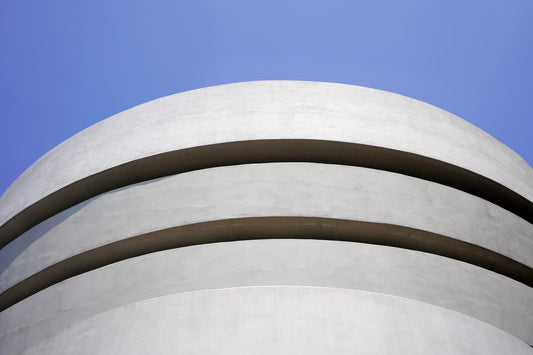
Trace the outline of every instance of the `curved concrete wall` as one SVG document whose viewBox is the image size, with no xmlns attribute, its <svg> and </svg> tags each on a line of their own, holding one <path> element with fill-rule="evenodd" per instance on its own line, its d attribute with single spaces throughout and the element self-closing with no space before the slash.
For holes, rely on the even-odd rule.
<svg viewBox="0 0 533 355">
<path fill-rule="evenodd" d="M 296 350 L 342 353 L 347 351 L 425 353 L 435 349 L 455 353 L 532 353 L 525 343 L 533 344 L 533 257 L 533 171 L 519 156 L 480 130 L 446 112 L 415 100 L 375 90 L 337 84 L 284 81 L 240 83 L 186 92 L 147 103 L 102 121 L 59 145 L 30 167 L 0 199 L 0 348 L 7 353 L 95 353 L 152 351 L 292 353 Z M 222 318 L 199 310 L 221 309 Z M 233 329 L 241 344 L 226 334 L 226 328 Z M 137 334 L 153 330 L 148 337 L 137 339 Z M 163 317 L 159 314 L 165 309 L 176 311 Z M 300 308 L 292 306 L 299 296 Z M 175 343 L 182 335 L 189 340 Z"/>
<path fill-rule="evenodd" d="M 521 208 L 523 214 L 533 219 L 533 174 L 527 163 L 505 146 L 474 126 L 444 111 L 427 104 L 398 95 L 371 89 L 338 84 L 282 81 L 241 83 L 201 89 L 167 97 L 144 104 L 118 114 L 87 129 L 58 146 L 41 158 L 19 177 L 0 199 L 0 226 L 15 218 L 11 223 L 33 225 L 39 222 L 30 216 L 14 218 L 31 206 L 45 211 L 49 206 L 33 206 L 44 199 L 73 184 L 115 167 L 164 153 L 217 144 L 246 141 L 298 139 L 354 143 L 385 148 L 431 158 L 475 173 L 499 184 L 524 198 Z M 71 195 L 96 184 L 92 181 L 60 198 L 66 202 Z M 202 160 L 213 160 L 213 152 Z M 188 159 L 179 155 L 178 160 Z"/>
<path fill-rule="evenodd" d="M 68 279 L 26 299 L 0 314 L 0 344 L 16 353 L 25 342 L 35 343 L 89 317 L 108 310 L 145 299 L 199 290 L 249 286 L 290 285 L 342 288 L 375 292 L 413 299 L 463 313 L 493 325 L 529 342 L 533 342 L 533 290 L 525 285 L 481 268 L 447 258 L 398 248 L 347 242 L 287 239 L 283 240 L 259 240 L 209 244 L 168 250 L 126 260 Z M 28 314 L 27 309 L 37 310 Z M 39 308 L 44 303 L 49 307 Z"/>
<path fill-rule="evenodd" d="M 280 216 L 298 216 L 340 219 L 388 224 L 428 231 L 483 247 L 529 266 L 533 266 L 533 226 L 510 212 L 466 193 L 437 184 L 397 174 L 362 168 L 322 164 L 290 163 L 272 163 L 213 168 L 191 172 L 137 184 L 102 195 L 62 212 L 30 230 L 0 251 L 0 292 L 44 269 L 83 252 L 143 234 L 196 223 L 240 218 Z"/>
<path fill-rule="evenodd" d="M 461 314 L 407 299 L 357 291 L 300 287 L 262 287 L 201 291 L 152 299 L 114 309 L 85 320 L 60 333 L 37 344 L 24 353 L 83 354 L 104 354 L 115 353 L 134 354 L 157 353 L 215 354 L 353 354 L 355 348 L 365 354 L 510 354 L 532 354 L 528 346 L 498 329 Z"/>
</svg>

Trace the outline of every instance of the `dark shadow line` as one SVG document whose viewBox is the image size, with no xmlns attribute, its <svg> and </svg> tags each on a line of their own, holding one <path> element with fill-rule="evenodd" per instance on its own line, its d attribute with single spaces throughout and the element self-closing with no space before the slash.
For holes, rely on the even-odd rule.
<svg viewBox="0 0 533 355">
<path fill-rule="evenodd" d="M 326 218 L 304 217 L 255 217 L 251 218 L 229 219 L 198 223 L 155 231 L 115 242 L 78 254 L 55 264 L 39 272 L 11 287 L 0 295 L 0 311 L 5 309 L 48 287 L 75 276 L 116 262 L 150 253 L 169 249 L 210 243 L 260 239 L 313 239 L 358 242 L 403 248 L 434 254 L 473 264 L 511 278 L 533 288 L 533 269 L 509 258 L 482 247 L 434 233 L 396 225 Z"/>
<path fill-rule="evenodd" d="M 37 224 L 58 213 L 79 203 L 108 191 L 136 183 L 175 174 L 213 167 L 255 163 L 286 162 L 304 162 L 334 164 L 371 168 L 398 173 L 453 187 L 491 202 L 533 223 L 533 203 L 501 184 L 466 169 L 434 159 L 411 153 L 381 147 L 352 143 L 321 140 L 293 139 L 274 139 L 231 142 L 202 146 L 163 153 L 129 162 L 103 171 L 77 181 L 56 191 L 21 211 L 0 227 L 0 248 Z"/>
</svg>

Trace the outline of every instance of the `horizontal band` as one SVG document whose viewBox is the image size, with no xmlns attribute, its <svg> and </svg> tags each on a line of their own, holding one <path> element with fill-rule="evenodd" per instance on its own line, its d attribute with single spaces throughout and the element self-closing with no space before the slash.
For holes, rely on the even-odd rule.
<svg viewBox="0 0 533 355">
<path fill-rule="evenodd" d="M 493 325 L 533 345 L 533 313 L 525 311 L 533 302 L 533 288 L 476 266 L 432 254 L 385 246 L 348 242 L 303 239 L 265 239 L 215 243 L 172 249 L 148 254 L 108 265 L 69 279 L 41 291 L 0 313 L 0 348 L 34 343 L 86 318 L 119 306 L 166 295 L 199 290 L 234 287 L 280 285 L 330 287 L 377 292 L 416 300 L 457 311 Z M 21 348 L 17 348 L 13 353 L 18 353 Z"/>
<path fill-rule="evenodd" d="M 425 103 L 395 94 L 367 88 L 340 84 L 292 81 L 263 81 L 217 86 L 177 94 L 146 103 L 120 113 L 86 129 L 54 148 L 25 171 L 6 191 L 0 199 L 0 246 L 52 215 L 98 194 L 133 183 L 193 169 L 253 162 L 288 161 L 326 162 L 371 167 L 403 173 L 456 187 L 497 204 L 530 221 L 533 217 L 533 169 L 513 151 L 484 132 L 452 114 Z M 365 150 L 369 146 L 413 155 L 382 156 L 383 151 Z M 234 149 L 218 152 L 209 148 L 229 148 L 236 143 L 235 148 L 252 149 L 255 153 L 239 152 Z M 285 139 L 305 143 L 294 148 L 290 145 L 272 146 Z M 342 145 L 329 144 L 320 147 L 308 146 L 308 141 L 338 142 Z M 239 143 L 249 141 L 271 142 L 254 147 Z M 356 144 L 359 148 L 346 150 L 342 143 Z M 474 173 L 469 177 L 455 167 Z M 417 157 L 428 157 L 431 163 L 420 161 Z M 209 153 L 197 155 L 196 148 Z M 371 156 L 353 157 L 349 154 Z M 340 154 L 349 158 L 335 158 Z"/>
<path fill-rule="evenodd" d="M 130 353 L 239 354 L 278 354 L 283 353 L 350 354 L 362 349 L 366 353 L 445 354 L 478 353 L 492 355 L 528 355 L 532 352 L 527 344 L 507 333 L 490 325 L 460 313 L 414 300 L 377 293 L 332 288 L 263 286 L 199 291 L 163 296 L 112 309 L 79 322 L 31 347 L 24 354 L 43 353 L 68 354 L 72 343 L 90 353 Z"/>
<path fill-rule="evenodd" d="M 284 238 L 317 239 L 358 242 L 405 248 L 444 256 L 479 266 L 514 279 L 529 286 L 533 286 L 533 269 L 487 249 L 471 244 L 426 231 L 393 225 L 323 218 L 287 217 L 264 217 L 262 218 L 247 218 L 207 222 L 166 229 L 141 235 L 105 245 L 72 257 L 53 265 L 21 282 L 0 294 L 0 311 L 52 285 L 72 277 L 112 263 L 153 252 L 180 247 L 209 243 L 256 239 L 277 239 Z"/>
<path fill-rule="evenodd" d="M 54 192 L 21 212 L 0 227 L 0 246 L 4 246 L 21 234 L 46 219 L 64 210 L 88 199 L 111 190 L 139 182 L 170 175 L 212 167 L 256 163 L 279 162 L 311 162 L 366 167 L 399 173 L 446 185 L 466 192 L 496 204 L 529 221 L 533 222 L 533 204 L 509 189 L 489 179 L 462 168 L 422 156 L 389 149 L 358 144 L 315 140 L 290 140 L 266 140 L 235 142 L 205 146 L 165 153 L 127 163 L 85 178 Z"/>
<path fill-rule="evenodd" d="M 455 189 L 418 179 L 379 170 L 339 165 L 306 163 L 270 163 L 241 165 L 199 170 L 148 181 L 112 191 L 77 205 L 54 216 L 33 228 L 0 250 L 0 292 L 52 265 L 89 250 L 146 233 L 197 223 L 229 219 L 278 216 L 329 218 L 397 225 L 435 233 L 482 247 L 531 267 L 533 248 L 533 225 L 495 205 Z"/>
</svg>

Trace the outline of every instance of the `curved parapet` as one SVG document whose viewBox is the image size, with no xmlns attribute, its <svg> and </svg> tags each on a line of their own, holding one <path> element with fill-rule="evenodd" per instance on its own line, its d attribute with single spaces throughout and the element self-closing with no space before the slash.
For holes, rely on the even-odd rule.
<svg viewBox="0 0 533 355">
<path fill-rule="evenodd" d="M 529 305 L 533 303 L 533 294 L 530 287 L 478 267 L 446 258 L 409 250 L 358 243 L 314 240 L 272 239 L 207 244 L 152 253 L 113 264 L 66 280 L 28 298 L 0 314 L 0 345 L 17 353 L 25 342 L 36 343 L 84 319 L 120 306 L 162 296 L 200 290 L 250 286 L 289 285 L 339 288 L 375 292 L 408 298 L 460 312 L 504 330 L 526 341 L 533 341 L 533 311 Z M 48 304 L 45 308 L 38 306 Z"/>
<path fill-rule="evenodd" d="M 0 198 L 0 346 L 7 354 L 70 351 L 71 342 L 88 353 L 141 352 L 145 349 L 194 353 L 258 352 L 257 344 L 268 343 L 261 351 L 291 354 L 304 343 L 317 351 L 323 346 L 335 353 L 376 351 L 426 354 L 431 347 L 450 353 L 531 353 L 533 326 L 533 170 L 519 156 L 479 129 L 446 112 L 416 100 L 376 90 L 337 84 L 281 81 L 239 83 L 186 92 L 146 103 L 100 122 L 59 145 L 30 167 Z M 190 339 L 184 343 L 164 342 L 172 333 Z M 146 327 L 154 334 L 139 340 L 136 332 L 147 332 Z M 241 343 L 224 333 L 233 328 Z M 159 336 L 162 348 L 152 346 Z M 162 309 L 177 311 L 162 316 Z M 316 329 L 324 321 L 327 331 Z"/>
<path fill-rule="evenodd" d="M 369 354 L 472 354 L 476 353 L 501 355 L 531 354 L 531 349 L 525 344 L 498 329 L 459 313 L 407 299 L 380 294 L 357 291 L 303 287 L 253 287 L 203 291 L 167 296 L 143 301 L 111 310 L 87 319 L 35 345 L 22 354 L 44 353 L 68 354 L 75 350 L 77 354 L 111 353 L 259 354 L 353 354 L 354 349 Z"/>
<path fill-rule="evenodd" d="M 483 197 L 533 222 L 533 174 L 530 167 L 514 152 L 476 127 L 442 110 L 416 100 L 377 90 L 346 85 L 328 83 L 268 81 L 243 83 L 213 87 L 174 95 L 144 104 L 118 114 L 87 129 L 53 149 L 22 174 L 0 199 L 0 242 L 4 244 L 45 219 L 75 204 L 109 190 L 148 179 L 201 168 L 254 162 L 281 161 L 328 162 L 373 167 L 402 173 L 446 184 Z"/>
<path fill-rule="evenodd" d="M 8 296 L 35 286 L 33 293 L 59 280 L 52 271 L 56 270 L 66 276 L 85 271 L 81 260 L 95 260 L 98 253 L 108 255 L 108 260 L 102 259 L 103 265 L 116 261 L 117 252 L 112 250 L 123 248 L 128 242 L 131 246 L 143 234 L 152 242 L 139 245 L 136 251 L 138 255 L 152 251 L 171 231 L 175 246 L 181 246 L 238 239 L 260 238 L 267 229 L 271 237 L 283 238 L 289 229 L 303 237 L 359 241 L 405 247 L 447 256 L 479 265 L 532 285 L 533 228 L 528 222 L 493 204 L 458 190 L 430 182 L 393 173 L 357 167 L 322 164 L 296 163 L 269 163 L 213 168 L 171 176 L 134 185 L 104 194 L 69 209 L 43 222 L 0 250 L 0 293 L 12 288 L 0 296 L 0 307 L 4 308 L 28 293 L 23 293 L 17 298 Z M 320 227 L 318 235 L 306 229 L 309 224 Z M 195 238 L 190 238 L 192 228 L 198 230 Z M 211 232 L 218 226 L 219 233 Z M 371 237 L 368 229 L 375 230 Z"/>
</svg>

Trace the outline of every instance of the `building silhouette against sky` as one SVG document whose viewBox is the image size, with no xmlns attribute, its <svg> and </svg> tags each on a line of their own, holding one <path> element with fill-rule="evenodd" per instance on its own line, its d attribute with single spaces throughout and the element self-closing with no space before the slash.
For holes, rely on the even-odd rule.
<svg viewBox="0 0 533 355">
<path fill-rule="evenodd" d="M 169 353 L 190 354 L 531 354 L 533 341 L 533 169 L 514 152 L 484 132 L 452 114 L 422 102 L 383 91 L 340 84 L 288 81 L 263 81 L 216 86 L 168 96 L 124 111 L 84 130 L 50 151 L 24 172 L 0 198 L 0 347 L 2 354 L 149 354 Z"/>
</svg>

